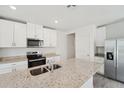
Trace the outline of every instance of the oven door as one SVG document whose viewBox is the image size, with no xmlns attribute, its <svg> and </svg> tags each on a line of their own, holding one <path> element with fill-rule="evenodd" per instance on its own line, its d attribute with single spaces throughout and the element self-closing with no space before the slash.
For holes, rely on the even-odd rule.
<svg viewBox="0 0 124 93">
<path fill-rule="evenodd" d="M 28 62 L 28 68 L 34 67 L 42 65 L 45 65 L 46 63 L 46 59 L 44 58 L 40 59 L 30 60 Z"/>
</svg>

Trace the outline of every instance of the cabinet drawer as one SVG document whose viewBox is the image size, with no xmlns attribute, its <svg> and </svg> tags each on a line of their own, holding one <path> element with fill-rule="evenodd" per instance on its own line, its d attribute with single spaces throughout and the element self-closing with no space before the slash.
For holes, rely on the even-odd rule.
<svg viewBox="0 0 124 93">
<path fill-rule="evenodd" d="M 0 64 L 0 70 L 3 69 L 7 68 L 11 68 L 11 64 L 9 63 L 7 64 Z"/>
<path fill-rule="evenodd" d="M 27 65 L 29 63 L 26 61 L 23 61 L 14 63 L 15 64 L 18 66 L 23 65 Z"/>
<path fill-rule="evenodd" d="M 6 68 L 4 69 L 0 69 L 0 74 L 3 74 L 12 72 L 12 69 L 10 68 Z"/>
<path fill-rule="evenodd" d="M 8 73 L 13 71 L 17 71 L 24 70 L 28 68 L 28 62 L 27 61 L 24 61 L 20 62 L 16 62 L 4 64 L 0 64 L 0 74 Z"/>
<path fill-rule="evenodd" d="M 21 65 L 16 67 L 16 71 L 25 70 L 27 69 L 27 66 L 25 65 Z"/>
</svg>

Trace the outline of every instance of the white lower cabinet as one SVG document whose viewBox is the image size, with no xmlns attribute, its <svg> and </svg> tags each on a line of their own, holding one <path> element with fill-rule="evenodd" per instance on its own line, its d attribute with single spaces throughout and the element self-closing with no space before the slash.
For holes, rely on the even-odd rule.
<svg viewBox="0 0 124 93">
<path fill-rule="evenodd" d="M 17 71 L 24 70 L 28 68 L 28 64 L 27 61 L 22 61 L 24 62 L 17 62 L 12 64 L 13 66 L 13 70 L 14 68 L 16 72 Z"/>
<path fill-rule="evenodd" d="M 2 74 L 12 72 L 12 69 L 11 64 L 0 64 L 0 74 Z"/>
<path fill-rule="evenodd" d="M 28 62 L 26 61 L 22 61 L 20 62 L 16 62 L 3 64 L 0 64 L 0 74 L 2 74 L 16 71 L 24 70 L 28 68 Z"/>
<path fill-rule="evenodd" d="M 94 87 L 93 84 L 93 75 L 91 78 L 84 83 L 81 87 L 82 88 L 93 88 Z"/>
</svg>

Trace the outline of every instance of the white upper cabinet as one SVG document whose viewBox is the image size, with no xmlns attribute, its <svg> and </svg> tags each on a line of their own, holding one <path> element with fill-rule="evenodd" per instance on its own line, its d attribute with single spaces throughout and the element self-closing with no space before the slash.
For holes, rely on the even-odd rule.
<svg viewBox="0 0 124 93">
<path fill-rule="evenodd" d="M 44 28 L 44 47 L 56 47 L 56 40 L 57 36 L 55 35 L 57 35 L 56 30 L 52 30 L 50 29 Z"/>
<path fill-rule="evenodd" d="M 106 38 L 106 31 L 105 27 L 99 27 L 101 28 L 97 28 L 96 31 L 96 46 L 104 46 L 104 42 Z"/>
<path fill-rule="evenodd" d="M 35 24 L 29 23 L 27 23 L 27 38 L 35 38 Z"/>
<path fill-rule="evenodd" d="M 42 40 L 43 40 L 43 26 L 42 25 L 38 25 L 30 23 L 27 23 L 27 38 L 37 39 Z"/>
<path fill-rule="evenodd" d="M 43 30 L 44 36 L 44 47 L 49 47 L 50 45 L 50 30 L 45 28 L 43 29 L 44 31 Z"/>
<path fill-rule="evenodd" d="M 39 25 L 35 25 L 35 38 L 40 39 L 38 40 L 43 40 L 43 26 Z"/>
<path fill-rule="evenodd" d="M 26 24 L 25 24 L 14 22 L 4 20 L 0 20 L 0 47 L 26 47 Z"/>
<path fill-rule="evenodd" d="M 50 46 L 52 47 L 56 47 L 57 37 L 57 35 L 56 30 L 51 30 L 50 33 Z"/>
<path fill-rule="evenodd" d="M 15 23 L 14 37 L 15 48 L 16 47 L 26 47 L 26 24 L 19 23 Z"/>
<path fill-rule="evenodd" d="M 0 47 L 11 47 L 13 43 L 13 28 L 14 30 L 13 22 L 8 21 L 4 20 L 0 20 Z"/>
</svg>

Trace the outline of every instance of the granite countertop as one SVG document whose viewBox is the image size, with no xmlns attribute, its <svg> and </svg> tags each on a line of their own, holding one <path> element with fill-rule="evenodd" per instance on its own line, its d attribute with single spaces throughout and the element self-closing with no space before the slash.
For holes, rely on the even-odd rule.
<svg viewBox="0 0 124 93">
<path fill-rule="evenodd" d="M 27 57 L 24 55 L 25 56 L 21 55 L 23 56 L 16 56 L 4 57 L 0 57 L 0 64 L 10 63 L 23 61 L 27 61 Z"/>
<path fill-rule="evenodd" d="M 14 56 L 4 57 L 0 57 L 0 64 L 10 63 L 23 61 L 27 61 L 28 60 L 26 56 L 27 55 L 23 55 L 21 56 Z M 58 56 L 60 56 L 60 55 L 53 53 L 48 53 L 43 55 L 47 58 Z"/>
<path fill-rule="evenodd" d="M 90 78 L 100 69 L 101 65 L 100 63 L 90 62 L 85 61 L 81 59 L 71 59 L 61 62 L 57 63 L 62 66 L 61 68 L 57 69 L 52 72 L 49 72 L 35 76 L 32 76 L 29 72 L 29 70 L 26 70 L 15 72 L 5 74 L 1 74 L 0 77 L 0 87 L 30 87 L 45 88 L 43 87 L 48 88 L 76 88 L 80 87 Z"/>
<path fill-rule="evenodd" d="M 49 54 L 45 54 L 43 55 L 47 58 L 58 56 L 61 56 L 55 53 L 47 53 Z"/>
</svg>

